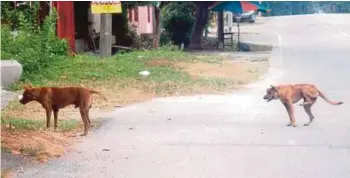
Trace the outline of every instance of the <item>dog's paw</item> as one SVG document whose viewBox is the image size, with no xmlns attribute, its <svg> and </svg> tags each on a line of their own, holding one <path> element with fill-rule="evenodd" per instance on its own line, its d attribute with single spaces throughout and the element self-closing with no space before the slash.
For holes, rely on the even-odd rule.
<svg viewBox="0 0 350 178">
<path fill-rule="evenodd" d="M 285 126 L 288 126 L 297 127 L 297 125 L 293 123 L 289 123 Z"/>
</svg>

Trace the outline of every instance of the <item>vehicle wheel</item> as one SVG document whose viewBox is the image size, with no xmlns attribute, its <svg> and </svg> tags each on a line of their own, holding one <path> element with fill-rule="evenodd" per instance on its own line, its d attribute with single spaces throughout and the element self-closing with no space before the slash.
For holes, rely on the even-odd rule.
<svg viewBox="0 0 350 178">
<path fill-rule="evenodd" d="M 254 23 L 256 19 L 256 15 L 254 14 L 252 14 L 251 19 L 250 17 L 249 23 Z"/>
</svg>

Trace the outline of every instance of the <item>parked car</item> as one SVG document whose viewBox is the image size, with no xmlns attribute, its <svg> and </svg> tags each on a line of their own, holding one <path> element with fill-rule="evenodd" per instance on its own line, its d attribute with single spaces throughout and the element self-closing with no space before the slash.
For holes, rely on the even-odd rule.
<svg viewBox="0 0 350 178">
<path fill-rule="evenodd" d="M 248 11 L 241 14 L 241 17 L 240 22 L 245 22 L 254 23 L 256 19 L 256 12 L 253 10 L 249 11 Z M 237 22 L 237 18 L 238 14 L 234 14 L 233 17 L 233 22 Z"/>
</svg>

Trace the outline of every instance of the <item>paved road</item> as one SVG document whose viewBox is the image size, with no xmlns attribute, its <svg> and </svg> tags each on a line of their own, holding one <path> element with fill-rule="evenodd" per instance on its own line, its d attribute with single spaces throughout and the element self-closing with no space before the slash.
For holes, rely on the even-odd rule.
<svg viewBox="0 0 350 178">
<path fill-rule="evenodd" d="M 225 96 L 205 96 L 164 98 L 123 108 L 110 115 L 111 120 L 94 134 L 90 134 L 83 142 L 75 146 L 72 151 L 65 156 L 48 164 L 25 170 L 23 174 L 18 174 L 18 177 L 55 177 L 59 178 L 66 177 L 93 178 L 97 177 L 138 178 L 166 178 L 170 177 L 189 178 L 258 178 L 308 178 L 312 177 L 323 178 L 350 178 L 350 113 L 348 103 L 350 103 L 350 38 L 346 36 L 349 32 L 350 26 L 349 16 L 341 15 L 327 15 L 325 16 L 299 16 L 268 19 L 264 27 L 265 31 L 276 33 L 275 41 L 280 45 L 273 50 L 272 69 L 265 80 L 249 86 L 247 90 Z M 292 128 L 284 126 L 288 121 L 284 107 L 277 101 L 266 104 L 262 99 L 266 87 L 271 84 L 289 82 L 313 82 L 332 99 L 345 101 L 344 105 L 335 107 L 327 104 L 320 99 L 314 107 L 316 118 L 314 123 L 309 127 Z M 309 120 L 301 107 L 296 108 L 297 123 L 301 125 Z M 105 147 L 110 151 L 102 151 Z"/>
</svg>

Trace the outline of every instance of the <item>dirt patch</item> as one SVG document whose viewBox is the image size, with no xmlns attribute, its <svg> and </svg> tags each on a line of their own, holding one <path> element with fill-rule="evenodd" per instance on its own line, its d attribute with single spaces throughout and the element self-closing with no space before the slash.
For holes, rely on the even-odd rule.
<svg viewBox="0 0 350 178">
<path fill-rule="evenodd" d="M 268 67 L 268 63 L 253 63 L 238 61 L 226 61 L 217 64 L 213 63 L 209 63 L 199 62 L 188 64 L 190 63 L 182 63 L 178 65 L 181 68 L 187 72 L 192 76 L 199 77 L 209 77 L 226 78 L 235 80 L 240 82 L 240 84 L 244 84 L 256 79 L 262 72 L 266 71 Z"/>
<path fill-rule="evenodd" d="M 146 63 L 147 66 L 154 67 L 169 67 L 173 66 L 173 63 L 166 59 L 153 59 L 155 60 L 151 60 Z"/>
<path fill-rule="evenodd" d="M 45 162 L 48 158 L 53 157 L 60 157 L 64 152 L 66 147 L 73 143 L 73 138 L 77 135 L 72 132 L 63 133 L 48 131 L 14 131 L 9 128 L 5 129 L 3 127 L 1 134 L 1 144 L 5 147 L 10 149 L 12 154 L 16 155 L 20 155 L 35 157 L 37 161 L 41 162 Z"/>
<path fill-rule="evenodd" d="M 12 169 L 4 169 L 6 170 L 1 170 L 1 178 L 9 178 L 13 177 L 11 170 Z"/>
</svg>

